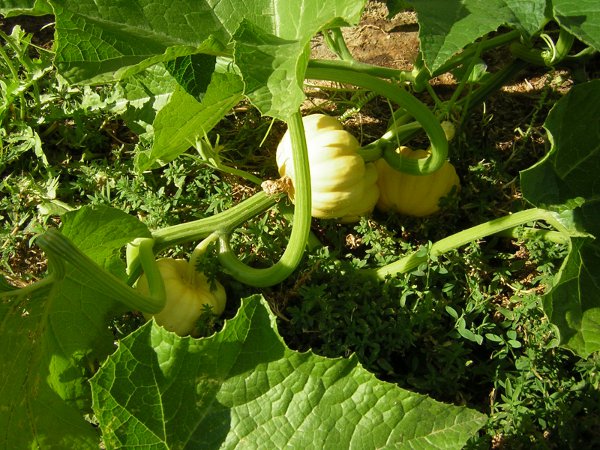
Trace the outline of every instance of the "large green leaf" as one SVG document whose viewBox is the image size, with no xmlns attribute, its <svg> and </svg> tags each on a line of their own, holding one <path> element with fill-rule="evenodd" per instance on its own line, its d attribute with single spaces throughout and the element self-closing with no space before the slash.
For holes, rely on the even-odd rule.
<svg viewBox="0 0 600 450">
<path fill-rule="evenodd" d="M 303 86 L 304 74 L 308 61 L 309 49 L 307 40 L 283 39 L 266 32 L 248 22 L 244 22 L 235 36 L 236 40 L 236 48 L 235 59 L 241 70 L 245 70 L 246 93 L 254 104 L 265 114 L 286 120 L 290 112 L 297 110 L 304 98 Z M 289 59 L 292 54 L 297 55 L 297 59 Z"/>
<path fill-rule="evenodd" d="M 561 25 L 568 30 L 579 39 L 599 51 L 600 51 L 600 3 L 596 0 L 553 0 L 552 3 L 555 17 Z"/>
<path fill-rule="evenodd" d="M 231 35 L 212 11 L 208 1 L 180 0 L 142 0 L 134 2 L 116 2 L 109 0 L 74 0 L 56 1 L 50 0 L 56 15 L 56 64 L 66 78 L 73 82 L 99 82 L 120 79 L 141 71 L 153 64 L 196 53 L 218 54 L 224 51 Z"/>
<path fill-rule="evenodd" d="M 130 77 L 117 85 L 114 97 L 118 99 L 112 107 L 112 111 L 121 114 L 130 128 L 140 135 L 140 141 L 151 144 L 149 150 L 139 150 L 136 156 L 136 165 L 140 172 L 169 162 L 188 149 L 194 142 L 195 136 L 202 136 L 210 131 L 228 111 L 242 99 L 243 83 L 237 73 L 228 73 L 221 63 L 217 71 L 198 74 L 199 69 L 194 62 L 206 55 L 197 55 L 192 59 L 182 58 L 169 66 L 169 70 L 162 64 L 157 64 L 140 73 Z M 210 75 L 210 83 L 200 77 Z M 179 83 L 188 84 L 188 89 Z"/>
<path fill-rule="evenodd" d="M 525 35 L 530 35 L 538 31 L 545 21 L 546 0 L 521 1 L 517 0 L 413 0 L 409 2 L 417 12 L 420 30 L 419 35 L 423 60 L 430 71 L 434 72 L 452 57 L 469 44 L 504 25 L 508 25 L 520 29 Z"/>
<path fill-rule="evenodd" d="M 560 205 L 579 197 L 586 201 L 582 208 L 585 229 L 600 238 L 600 222 L 594 220 L 595 213 L 600 207 L 600 130 L 600 80 L 596 80 L 573 87 L 568 94 L 557 102 L 549 114 L 544 125 L 548 133 L 548 138 L 553 146 L 544 159 L 521 174 L 523 193 L 526 199 L 536 205 Z"/>
<path fill-rule="evenodd" d="M 570 251 L 562 266 L 552 289 L 543 299 L 544 310 L 550 320 L 559 330 L 561 344 L 583 357 L 586 357 L 600 349 L 600 245 L 591 238 L 579 237 L 571 237 Z"/>
<path fill-rule="evenodd" d="M 116 300 L 108 298 L 93 280 L 81 273 L 76 266 L 67 265 L 65 278 L 25 298 L 17 296 L 0 300 L 0 336 L 3 347 L 0 358 L 0 400 L 0 448 L 13 449 L 38 448 L 75 449 L 98 448 L 98 433 L 84 418 L 83 413 L 91 411 L 91 394 L 87 381 L 95 365 L 113 350 L 113 337 L 107 327 L 110 314 L 118 304 Z M 87 207 L 64 215 L 62 233 L 98 264 L 115 274 L 124 275 L 123 264 L 119 256 L 119 250 L 132 239 L 139 236 L 149 236 L 148 229 L 132 216 L 106 207 L 94 209 Z"/>
<path fill-rule="evenodd" d="M 359 21 L 365 1 L 349 0 L 303 0 L 294 2 L 257 1 L 252 4 L 257 6 L 253 14 L 262 14 L 265 10 L 270 11 L 268 23 L 261 25 L 253 16 L 245 17 L 234 34 L 235 44 L 235 60 L 241 71 L 246 85 L 246 93 L 263 114 L 286 120 L 291 113 L 297 110 L 304 98 L 302 87 L 308 57 L 310 40 L 321 29 L 354 24 Z"/>
<path fill-rule="evenodd" d="M 242 98 L 243 85 L 238 75 L 215 72 L 201 102 L 181 87 L 175 89 L 169 101 L 157 114 L 153 124 L 154 139 L 151 150 L 136 154 L 136 168 L 141 171 L 167 163 L 188 149 L 194 142 L 195 136 L 202 136 L 210 131 L 228 111 L 236 105 Z"/>
<path fill-rule="evenodd" d="M 107 0 L 53 0 L 56 17 L 56 64 L 67 79 L 76 82 L 99 82 L 122 78 L 142 70 L 156 63 L 198 53 L 219 55 L 231 54 L 230 42 L 233 36 L 236 58 L 246 86 L 246 92 L 263 113 L 286 119 L 292 111 L 298 108 L 304 97 L 301 90 L 306 64 L 306 54 L 309 41 L 322 28 L 357 23 L 366 0 L 301 0 L 290 2 L 281 2 L 273 0 L 257 0 L 250 2 L 239 0 L 145 0 L 117 3 Z"/>
<path fill-rule="evenodd" d="M 236 317 L 226 323 L 222 331 L 206 339 L 181 338 L 150 322 L 120 342 L 118 351 L 110 357 L 91 380 L 95 410 L 107 447 L 182 448 L 406 448 L 459 449 L 485 422 L 485 416 L 467 408 L 444 404 L 378 380 L 358 364 L 356 357 L 345 359 L 329 359 L 312 354 L 295 352 L 287 348 L 276 330 L 276 320 L 263 298 L 256 296 L 244 300 Z"/>
<path fill-rule="evenodd" d="M 600 236 L 600 130 L 600 79 L 571 88 L 570 92 L 555 104 L 545 123 L 552 148 L 546 157 L 533 167 L 521 173 L 522 190 L 526 199 L 536 205 L 545 206 L 553 205 L 558 206 L 583 200 L 584 204 L 575 210 L 575 217 L 579 229 L 589 233 L 589 237 L 573 237 L 569 254 L 556 277 L 555 286 L 544 298 L 544 308 L 550 319 L 558 328 L 562 344 L 583 356 L 600 349 Z"/>
</svg>

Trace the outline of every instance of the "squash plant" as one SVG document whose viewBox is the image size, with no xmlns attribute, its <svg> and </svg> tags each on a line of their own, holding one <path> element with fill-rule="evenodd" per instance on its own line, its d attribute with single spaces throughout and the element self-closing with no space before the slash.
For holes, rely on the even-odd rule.
<svg viewBox="0 0 600 450">
<path fill-rule="evenodd" d="M 177 336 L 151 321 L 121 341 L 116 352 L 106 323 L 125 309 L 160 316 L 170 298 L 156 256 L 170 246 L 207 239 L 217 242 L 219 270 L 253 288 L 276 286 L 293 274 L 304 254 L 311 229 L 311 212 L 318 199 L 319 168 L 310 164 L 310 127 L 305 127 L 300 112 L 305 78 L 351 84 L 387 98 L 395 107 L 394 120 L 382 137 L 354 150 L 352 159 L 361 167 L 382 159 L 394 170 L 416 177 L 432 176 L 453 158 L 440 121 L 459 120 L 527 66 L 550 70 L 561 63 L 579 67 L 600 50 L 598 11 L 588 3 L 537 0 L 508 7 L 505 1 L 387 2 L 392 15 L 407 3 L 417 11 L 422 47 L 413 71 L 403 71 L 355 61 L 345 44 L 339 27 L 356 25 L 366 2 L 353 0 L 274 2 L 268 0 L 215 2 L 148 0 L 118 3 L 87 0 L 19 0 L 0 4 L 1 15 L 52 13 L 56 21 L 54 66 L 70 84 L 116 83 L 124 90 L 120 106 L 144 123 L 153 147 L 137 151 L 136 162 L 139 171 L 150 170 L 178 157 L 200 135 L 208 132 L 244 97 L 263 114 L 288 124 L 284 174 L 293 179 L 294 212 L 288 245 L 277 263 L 261 269 L 244 264 L 233 251 L 230 241 L 235 228 L 281 201 L 282 194 L 261 192 L 212 217 L 151 231 L 133 216 L 111 208 L 84 207 L 61 216 L 62 226 L 35 239 L 50 261 L 47 278 L 20 289 L 1 279 L 0 333 L 7 349 L 0 358 L 0 371 L 6 376 L 0 387 L 0 440 L 6 448 L 97 448 L 100 440 L 109 448 L 136 446 L 210 448 L 249 446 L 304 446 L 461 448 L 486 421 L 482 413 L 463 407 L 445 404 L 375 379 L 353 358 L 334 360 L 288 350 L 275 330 L 275 318 L 258 296 L 245 299 L 234 319 L 227 321 L 222 331 L 204 340 Z M 598 79 L 580 83 L 558 102 L 545 123 L 552 146 L 546 158 L 521 174 L 524 196 L 534 207 L 473 226 L 385 266 L 365 268 L 356 276 L 381 283 L 400 273 L 409 273 L 434 257 L 482 238 L 527 225 L 530 232 L 568 243 L 570 251 L 543 302 L 548 319 L 556 326 L 561 345 L 584 357 L 600 349 L 599 250 L 595 237 L 600 236 L 596 175 L 600 165 L 598 141 L 600 93 Z M 502 68 L 477 79 L 474 69 L 482 54 L 499 47 L 511 55 Z M 421 131 L 430 139 L 430 150 L 425 158 L 411 158 L 395 150 Z M 460 79 L 450 100 L 441 101 L 429 80 L 450 71 Z M 320 31 L 339 58 L 333 61 L 311 60 L 310 40 Z M 372 198 L 355 209 L 332 214 L 343 218 L 368 212 Z M 136 110 L 143 103 L 157 105 L 149 117 Z M 369 178 L 362 194 L 374 196 L 376 188 Z M 121 256 L 126 246 L 137 245 L 125 264 Z M 149 286 L 138 291 L 132 287 L 142 275 Z M 431 109 L 416 95 L 420 93 L 433 99 Z"/>
</svg>

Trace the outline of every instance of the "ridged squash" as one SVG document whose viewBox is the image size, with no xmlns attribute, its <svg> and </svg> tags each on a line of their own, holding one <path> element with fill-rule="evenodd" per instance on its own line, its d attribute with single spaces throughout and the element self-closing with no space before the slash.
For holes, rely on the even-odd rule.
<svg viewBox="0 0 600 450">
<path fill-rule="evenodd" d="M 373 163 L 365 163 L 356 150 L 361 146 L 352 134 L 344 130 L 340 122 L 333 117 L 321 114 L 314 114 L 303 117 L 311 176 L 312 206 L 311 215 L 316 218 L 331 219 L 336 218 L 343 222 L 352 222 L 372 212 L 379 196 L 379 190 L 377 186 L 377 171 Z M 292 157 L 291 141 L 288 130 L 284 135 L 277 149 L 276 159 L 279 173 L 282 177 L 288 177 L 293 185 L 287 195 L 294 201 L 294 165 Z"/>
<path fill-rule="evenodd" d="M 218 281 L 214 280 L 212 286 L 204 274 L 193 270 L 188 261 L 182 259 L 162 258 L 155 261 L 162 277 L 166 293 L 166 305 L 159 313 L 152 315 L 145 315 L 146 319 L 153 317 L 160 326 L 181 336 L 193 335 L 197 321 L 205 310 L 205 305 L 210 306 L 213 314 L 219 315 L 224 311 L 226 304 L 226 294 L 224 288 Z M 142 275 L 135 284 L 137 290 L 147 295 L 151 294 L 146 276 Z"/>
<path fill-rule="evenodd" d="M 438 211 L 440 199 L 450 193 L 453 187 L 460 188 L 460 182 L 454 166 L 450 162 L 446 162 L 441 168 L 432 174 L 419 176 L 407 174 L 394 169 L 382 158 L 376 162 L 378 174 L 378 184 L 380 192 L 377 208 L 385 213 L 391 211 L 410 216 L 422 217 L 430 215 Z M 412 150 L 405 145 L 395 151 L 409 158 L 425 158 L 429 153 L 425 150 Z"/>
</svg>

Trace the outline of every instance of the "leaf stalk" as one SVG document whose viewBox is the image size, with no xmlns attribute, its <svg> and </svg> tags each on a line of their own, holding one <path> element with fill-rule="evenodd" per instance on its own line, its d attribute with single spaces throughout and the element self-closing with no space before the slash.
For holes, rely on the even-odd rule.
<svg viewBox="0 0 600 450">
<path fill-rule="evenodd" d="M 294 166 L 295 188 L 295 209 L 293 218 L 292 229 L 288 244 L 280 260 L 268 268 L 261 269 L 250 267 L 239 260 L 230 247 L 229 238 L 229 233 L 222 233 L 220 237 L 220 244 L 219 259 L 224 269 L 230 273 L 237 280 L 251 286 L 258 287 L 268 287 L 279 283 L 289 276 L 296 268 L 300 262 L 305 250 L 310 232 L 311 216 L 311 197 L 310 174 L 305 133 L 301 115 L 297 111 L 287 121 L 290 133 Z"/>
<path fill-rule="evenodd" d="M 395 262 L 376 269 L 364 269 L 362 273 L 377 280 L 382 281 L 391 276 L 410 272 L 429 260 L 442 254 L 458 248 L 471 242 L 496 234 L 523 224 L 540 220 L 544 220 L 559 230 L 563 235 L 565 229 L 550 211 L 538 208 L 524 210 L 511 215 L 498 218 L 475 226 L 459 232 L 431 244 L 428 252 L 416 251 L 409 254 Z"/>
</svg>

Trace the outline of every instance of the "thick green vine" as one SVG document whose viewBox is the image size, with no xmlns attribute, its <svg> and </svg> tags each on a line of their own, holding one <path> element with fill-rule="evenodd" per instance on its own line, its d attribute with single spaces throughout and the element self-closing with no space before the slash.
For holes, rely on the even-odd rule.
<svg viewBox="0 0 600 450">
<path fill-rule="evenodd" d="M 289 276 L 298 265 L 304 253 L 310 232 L 311 216 L 311 202 L 310 175 L 305 134 L 301 114 L 297 112 L 291 116 L 287 122 L 290 130 L 296 183 L 295 196 L 295 210 L 291 235 L 286 249 L 278 262 L 268 268 L 261 269 L 250 267 L 238 259 L 231 248 L 229 242 L 230 232 L 221 232 L 220 239 L 219 260 L 226 271 L 239 281 L 254 287 L 268 287 L 279 283 Z"/>
<path fill-rule="evenodd" d="M 107 298 L 114 299 L 133 309 L 153 314 L 162 310 L 165 303 L 165 297 L 161 298 L 161 292 L 156 296 L 149 297 L 139 293 L 112 274 L 102 268 L 80 250 L 65 236 L 55 229 L 50 229 L 36 239 L 37 245 L 44 250 L 47 254 L 72 264 L 83 274 L 102 287 Z M 145 244 L 143 252 L 149 248 Z"/>
<path fill-rule="evenodd" d="M 321 79 L 356 85 L 370 90 L 398 104 L 419 123 L 429 137 L 431 145 L 431 153 L 429 157 L 420 159 L 412 159 L 403 157 L 395 152 L 394 148 L 385 146 L 381 151 L 384 159 L 396 170 L 416 175 L 424 175 L 432 173 L 439 169 L 446 162 L 448 151 L 448 143 L 440 123 L 427 106 L 399 85 L 380 79 L 366 73 L 360 73 L 344 67 L 345 66 L 334 67 L 330 64 L 323 64 L 319 61 L 312 61 L 309 65 L 306 74 L 307 78 Z"/>
<path fill-rule="evenodd" d="M 407 273 L 415 269 L 429 259 L 458 248 L 469 243 L 516 227 L 527 223 L 542 220 L 556 228 L 561 236 L 551 235 L 551 238 L 564 243 L 568 238 L 568 232 L 561 224 L 552 211 L 536 208 L 532 208 L 486 222 L 459 232 L 431 244 L 427 253 L 417 251 L 409 254 L 395 262 L 376 269 L 365 269 L 360 273 L 373 278 L 382 281 L 391 276 L 402 273 Z"/>
</svg>

